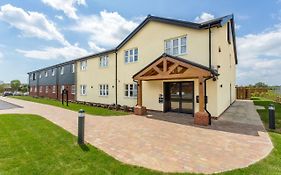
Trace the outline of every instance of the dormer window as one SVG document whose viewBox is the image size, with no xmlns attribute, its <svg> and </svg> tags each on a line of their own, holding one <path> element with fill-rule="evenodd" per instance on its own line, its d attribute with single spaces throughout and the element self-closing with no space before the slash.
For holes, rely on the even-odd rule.
<svg viewBox="0 0 281 175">
<path fill-rule="evenodd" d="M 48 77 L 48 71 L 45 71 L 45 77 Z"/>
<path fill-rule="evenodd" d="M 187 37 L 185 36 L 181 37 L 167 40 L 165 42 L 165 53 L 172 55 L 179 55 L 186 54 L 187 52 Z"/>
</svg>

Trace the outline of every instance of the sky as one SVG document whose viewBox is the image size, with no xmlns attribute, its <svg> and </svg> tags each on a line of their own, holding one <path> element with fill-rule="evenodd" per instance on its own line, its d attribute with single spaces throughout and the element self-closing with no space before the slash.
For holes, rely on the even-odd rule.
<svg viewBox="0 0 281 175">
<path fill-rule="evenodd" d="M 105 50 L 116 47 L 148 14 L 164 17 L 185 20 L 195 22 L 199 22 L 230 14 L 234 14 L 236 26 L 236 32 L 238 56 L 237 75 L 237 85 L 255 84 L 257 82 L 261 81 L 271 85 L 281 85 L 281 0 L 204 0 L 200 1 L 182 0 L 140 0 L 102 0 L 36 0 L 0 0 L 0 81 L 9 82 L 14 79 L 18 79 L 25 83 L 28 81 L 27 72 L 37 69 Z"/>
</svg>

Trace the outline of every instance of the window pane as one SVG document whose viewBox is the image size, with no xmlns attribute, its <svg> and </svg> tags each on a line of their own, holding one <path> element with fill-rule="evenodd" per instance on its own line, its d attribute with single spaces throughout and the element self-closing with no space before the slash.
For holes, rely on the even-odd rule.
<svg viewBox="0 0 281 175">
<path fill-rule="evenodd" d="M 182 37 L 181 40 L 181 46 L 186 45 L 186 37 Z"/>
<path fill-rule="evenodd" d="M 178 47 L 174 48 L 173 49 L 173 55 L 178 55 Z"/>
<path fill-rule="evenodd" d="M 171 48 L 171 40 L 167 40 L 169 41 L 165 41 L 165 47 L 166 49 Z"/>
<path fill-rule="evenodd" d="M 186 53 L 186 46 L 181 46 L 181 53 Z"/>
<path fill-rule="evenodd" d="M 178 39 L 174 39 L 173 42 L 173 47 L 177 47 L 178 45 Z"/>
</svg>

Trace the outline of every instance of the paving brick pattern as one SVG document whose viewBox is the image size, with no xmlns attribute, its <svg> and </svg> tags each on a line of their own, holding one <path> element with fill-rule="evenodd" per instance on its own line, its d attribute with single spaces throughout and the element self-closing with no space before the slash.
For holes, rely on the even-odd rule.
<svg viewBox="0 0 281 175">
<path fill-rule="evenodd" d="M 208 173 L 220 172 L 238 168 L 242 168 L 254 163 L 268 155 L 273 147 L 269 137 L 265 130 L 252 102 L 250 101 L 237 101 L 223 114 L 219 120 L 213 121 L 212 126 L 200 127 L 193 124 L 193 118 L 189 115 L 176 115 L 173 113 L 152 113 L 146 117 L 133 115 L 113 117 L 103 117 L 86 115 L 86 133 L 85 137 L 87 141 L 110 155 L 123 162 L 166 172 L 185 172 Z M 37 114 L 42 116 L 72 133 L 77 135 L 77 113 L 56 107 L 14 99 L 1 98 L 0 99 L 22 106 L 24 108 L 1 110 L 0 113 L 24 113 Z"/>
</svg>

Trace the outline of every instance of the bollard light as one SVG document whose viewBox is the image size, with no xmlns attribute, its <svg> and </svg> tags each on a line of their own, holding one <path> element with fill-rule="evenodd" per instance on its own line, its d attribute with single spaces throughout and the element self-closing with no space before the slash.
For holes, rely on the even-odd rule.
<svg viewBox="0 0 281 175">
<path fill-rule="evenodd" d="M 271 103 L 268 107 L 269 115 L 269 129 L 275 129 L 275 106 L 272 104 Z"/>
<path fill-rule="evenodd" d="M 80 109 L 78 115 L 78 144 L 84 144 L 84 133 L 85 117 L 85 111 L 82 109 Z"/>
</svg>

